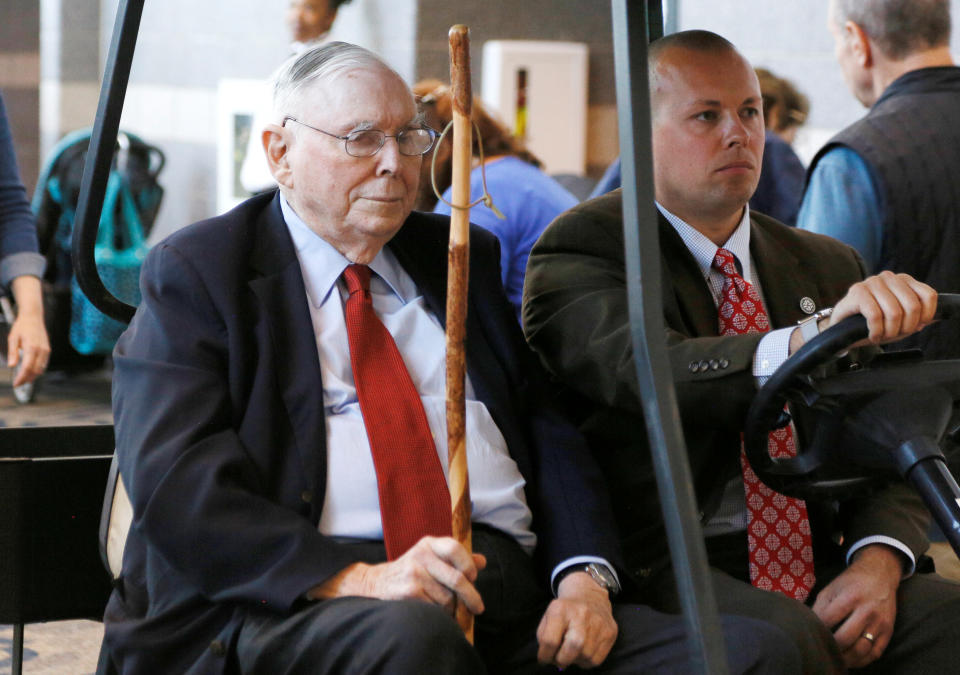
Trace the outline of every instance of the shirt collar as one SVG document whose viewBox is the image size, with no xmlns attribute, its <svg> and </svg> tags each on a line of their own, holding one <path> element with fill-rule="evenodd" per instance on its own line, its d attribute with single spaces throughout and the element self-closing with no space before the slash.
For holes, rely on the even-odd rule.
<svg viewBox="0 0 960 675">
<path fill-rule="evenodd" d="M 321 306 L 326 300 L 347 266 L 352 263 L 312 229 L 298 216 L 281 192 L 280 199 L 280 207 L 299 259 L 307 293 L 312 304 L 316 307 Z M 412 282 L 408 283 L 397 260 L 388 249 L 382 248 L 369 266 L 375 273 L 404 304 L 417 295 L 415 287 L 411 289 Z"/>
<path fill-rule="evenodd" d="M 657 202 L 657 208 L 679 235 L 699 266 L 704 277 L 709 277 L 713 260 L 719 247 L 703 234 L 677 216 L 669 211 Z M 742 267 L 742 275 L 745 280 L 752 283 L 752 265 L 750 259 L 750 214 L 749 205 L 746 205 L 740 223 L 725 243 L 723 247 L 735 255 Z"/>
</svg>

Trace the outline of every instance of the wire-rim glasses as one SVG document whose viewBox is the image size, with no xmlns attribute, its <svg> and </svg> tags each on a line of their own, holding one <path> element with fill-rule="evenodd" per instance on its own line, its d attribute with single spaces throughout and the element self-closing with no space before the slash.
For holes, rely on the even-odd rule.
<svg viewBox="0 0 960 675">
<path fill-rule="evenodd" d="M 343 141 L 345 152 L 350 156 L 362 158 L 371 156 L 379 152 L 385 143 L 387 138 L 394 138 L 397 142 L 400 154 L 407 156 L 420 156 L 426 154 L 433 146 L 437 135 L 434 130 L 426 126 L 404 129 L 394 135 L 390 135 L 378 129 L 365 129 L 353 131 L 343 136 L 328 132 L 305 123 L 292 116 L 284 116 L 281 126 L 285 126 L 287 121 L 292 121 L 312 130 Z"/>
</svg>

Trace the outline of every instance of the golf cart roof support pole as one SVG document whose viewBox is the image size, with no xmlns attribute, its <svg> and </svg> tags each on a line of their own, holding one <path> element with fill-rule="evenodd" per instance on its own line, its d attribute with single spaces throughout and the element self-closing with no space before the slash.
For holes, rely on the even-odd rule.
<svg viewBox="0 0 960 675">
<path fill-rule="evenodd" d="M 95 265 L 94 250 L 112 161 L 143 8 L 144 0 L 120 0 L 96 115 L 82 176 L 77 211 L 72 239 L 71 255 L 74 273 L 82 291 L 98 309 L 117 320 L 128 323 L 135 312 L 135 308 L 117 299 L 104 285 Z"/>
<path fill-rule="evenodd" d="M 661 33 L 648 32 L 648 13 L 662 22 L 660 0 L 612 0 L 615 65 L 622 172 L 625 263 L 629 303 L 629 314 L 638 383 L 673 564 L 691 652 L 691 672 L 716 674 L 727 673 L 725 652 L 695 498 L 665 340 L 661 290 L 661 268 L 657 214 L 654 204 L 650 114 L 647 63 L 647 38 Z"/>
</svg>

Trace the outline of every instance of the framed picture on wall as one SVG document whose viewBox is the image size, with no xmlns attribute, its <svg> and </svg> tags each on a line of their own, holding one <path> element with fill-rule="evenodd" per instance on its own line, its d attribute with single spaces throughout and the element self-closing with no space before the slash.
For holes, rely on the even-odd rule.
<svg viewBox="0 0 960 675">
<path fill-rule="evenodd" d="M 268 99 L 266 95 L 267 83 L 261 80 L 222 79 L 217 85 L 217 211 L 221 213 L 228 210 L 267 185 L 259 186 L 258 182 L 270 182 L 265 158 L 255 153 L 262 152 L 258 140 L 260 130 L 254 128 L 263 124 L 264 112 L 258 109 Z"/>
</svg>

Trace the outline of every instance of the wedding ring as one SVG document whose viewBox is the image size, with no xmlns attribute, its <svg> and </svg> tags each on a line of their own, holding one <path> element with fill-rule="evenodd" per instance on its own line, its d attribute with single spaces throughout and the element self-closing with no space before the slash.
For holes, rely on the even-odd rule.
<svg viewBox="0 0 960 675">
<path fill-rule="evenodd" d="M 867 640 L 871 643 L 874 643 L 876 638 L 872 633 L 868 632 L 865 632 L 860 636 Z"/>
</svg>

